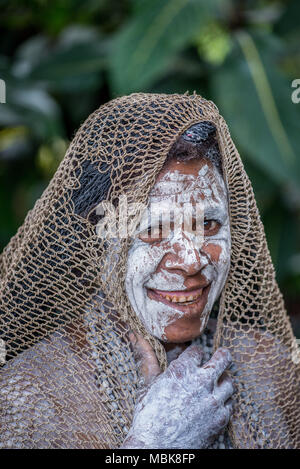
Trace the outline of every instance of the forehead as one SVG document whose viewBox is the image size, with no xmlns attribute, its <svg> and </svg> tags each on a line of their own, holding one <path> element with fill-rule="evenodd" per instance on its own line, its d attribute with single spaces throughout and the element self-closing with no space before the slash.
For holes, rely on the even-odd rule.
<svg viewBox="0 0 300 469">
<path fill-rule="evenodd" d="M 209 161 L 202 159 L 194 159 L 186 162 L 182 162 L 172 161 L 167 164 L 159 174 L 155 184 L 150 193 L 150 203 L 158 200 L 179 199 L 192 201 L 202 200 L 202 201 L 214 199 L 215 202 L 227 199 L 227 193 L 224 181 L 216 167 Z"/>
<path fill-rule="evenodd" d="M 158 175 L 156 182 L 163 178 L 163 177 L 167 172 L 177 170 L 182 174 L 191 175 L 197 176 L 198 172 L 203 166 L 207 165 L 212 168 L 213 166 L 211 162 L 206 159 L 202 158 L 195 158 L 185 161 L 177 161 L 176 159 L 172 159 L 168 161 Z"/>
</svg>

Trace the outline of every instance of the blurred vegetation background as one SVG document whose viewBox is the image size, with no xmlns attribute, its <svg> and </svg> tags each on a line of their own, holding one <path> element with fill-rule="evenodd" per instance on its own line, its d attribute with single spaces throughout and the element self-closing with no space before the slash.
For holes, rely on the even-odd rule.
<svg viewBox="0 0 300 469">
<path fill-rule="evenodd" d="M 300 337 L 300 106 L 292 102 L 292 81 L 300 76 L 300 0 L 84 0 L 0 0 L 1 13 L 0 76 L 6 82 L 6 104 L 0 104 L 0 251 L 5 246 L 52 177 L 75 131 L 91 112 L 111 98 L 136 91 L 173 93 L 196 92 L 215 102 L 228 123 L 234 140 L 241 154 L 252 183 L 265 226 L 271 254 L 297 337 Z"/>
</svg>

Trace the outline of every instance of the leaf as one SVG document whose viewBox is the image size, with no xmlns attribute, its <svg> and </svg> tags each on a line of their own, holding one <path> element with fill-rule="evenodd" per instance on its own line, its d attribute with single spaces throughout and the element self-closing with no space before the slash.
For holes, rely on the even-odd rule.
<svg viewBox="0 0 300 469">
<path fill-rule="evenodd" d="M 300 132 L 300 107 L 294 104 L 291 99 L 291 89 L 289 81 L 282 76 L 278 68 L 276 61 L 280 47 L 278 42 L 271 37 L 263 35 L 251 36 L 247 33 L 240 33 L 235 51 L 212 77 L 211 81 L 213 94 L 217 104 L 228 123 L 238 147 L 245 155 L 251 159 L 276 181 L 281 183 L 291 180 L 299 183 L 300 177 L 300 169 L 298 153 Z"/>
<path fill-rule="evenodd" d="M 23 87 L 21 82 L 8 83 L 7 90 L 7 103 L 0 106 L 0 125 L 5 126 L 18 126 L 22 125 L 28 127 L 36 137 L 44 139 L 50 139 L 58 135 L 63 135 L 64 133 L 60 110 L 56 103 L 53 99 L 47 92 L 37 88 Z"/>
<path fill-rule="evenodd" d="M 110 61 L 110 71 L 113 93 L 124 94 L 145 89 L 165 73 L 177 52 L 181 50 L 190 43 L 203 25 L 214 16 L 216 7 L 220 1 L 212 0 L 208 2 L 203 0 L 143 0 L 142 4 L 135 10 L 135 14 L 131 20 L 115 38 Z"/>
<path fill-rule="evenodd" d="M 275 26 L 275 32 L 280 35 L 289 35 L 295 33 L 295 32 L 299 34 L 300 7 L 299 0 L 291 0 L 285 5 L 285 9 L 283 13 Z"/>
<path fill-rule="evenodd" d="M 40 62 L 38 67 L 32 70 L 30 77 L 31 79 L 40 80 L 54 80 L 71 77 L 78 75 L 89 74 L 102 69 L 104 63 L 101 44 L 97 43 L 91 44 L 78 44 L 61 51 L 60 50 L 50 56 L 45 60 Z"/>
<path fill-rule="evenodd" d="M 84 88 L 89 88 L 101 85 L 102 80 L 100 73 L 106 64 L 101 43 L 93 43 L 77 44 L 62 50 L 58 50 L 39 62 L 31 71 L 27 78 L 32 81 L 44 82 L 56 89 L 61 89 L 68 92 Z"/>
<path fill-rule="evenodd" d="M 167 73 L 159 80 L 157 80 L 155 84 L 151 86 L 151 92 L 156 93 L 164 93 L 168 94 L 177 93 L 181 94 L 187 91 L 191 93 L 194 91 L 198 94 L 205 96 L 207 95 L 206 82 L 207 64 L 200 62 L 195 52 L 192 48 L 189 50 L 178 54 L 178 55 L 171 65 Z"/>
<path fill-rule="evenodd" d="M 94 89 L 102 84 L 102 79 L 101 72 L 106 64 L 107 43 L 101 39 L 98 33 L 92 28 L 74 27 L 65 29 L 54 45 L 51 45 L 49 39 L 41 35 L 31 38 L 20 46 L 16 54 L 14 63 L 11 72 L 14 77 L 22 80 L 29 84 L 39 87 L 47 88 L 55 91 L 76 92 L 83 89 Z"/>
<path fill-rule="evenodd" d="M 278 194 L 278 185 L 272 178 L 266 177 L 266 173 L 256 164 L 252 160 L 248 159 L 244 161 L 245 170 L 251 181 L 260 214 L 263 216 L 266 211 L 269 210 Z"/>
<path fill-rule="evenodd" d="M 263 217 L 263 218 L 268 244 L 276 271 L 278 281 L 282 281 L 288 275 L 292 273 L 291 264 L 291 260 L 297 249 L 298 242 L 297 237 L 298 233 L 296 228 L 297 222 L 296 218 L 292 213 L 288 213 L 278 198 L 266 212 Z"/>
<path fill-rule="evenodd" d="M 30 141 L 28 129 L 25 127 L 19 126 L 21 127 L 11 127 L 6 129 L 0 130 L 0 160 L 5 161 L 10 161 L 21 158 L 25 155 L 32 151 L 32 146 Z"/>
<path fill-rule="evenodd" d="M 231 47 L 231 40 L 229 32 L 218 22 L 214 21 L 206 24 L 206 26 L 202 28 L 199 34 L 196 38 L 196 42 L 199 55 L 209 63 L 213 65 L 219 65 L 223 62 L 230 51 Z"/>
<path fill-rule="evenodd" d="M 59 164 L 63 158 L 67 150 L 69 142 L 66 141 L 60 138 L 55 138 L 50 144 L 46 145 L 42 145 L 39 149 L 36 160 L 37 167 L 41 170 L 45 177 L 49 179 L 53 176 Z"/>
</svg>

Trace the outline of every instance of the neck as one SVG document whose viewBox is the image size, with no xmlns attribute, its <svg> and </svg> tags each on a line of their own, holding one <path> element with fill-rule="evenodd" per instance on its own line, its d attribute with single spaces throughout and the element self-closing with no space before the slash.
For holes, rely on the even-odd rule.
<svg viewBox="0 0 300 469">
<path fill-rule="evenodd" d="M 190 345 L 191 345 L 192 340 L 182 343 L 177 343 L 171 342 L 161 344 L 163 345 L 167 355 L 168 364 L 169 363 L 174 360 Z M 215 333 L 216 329 L 217 321 L 218 320 L 210 318 L 208 321 L 206 328 L 207 329 L 212 333 Z M 205 332 L 203 330 L 200 336 Z"/>
</svg>

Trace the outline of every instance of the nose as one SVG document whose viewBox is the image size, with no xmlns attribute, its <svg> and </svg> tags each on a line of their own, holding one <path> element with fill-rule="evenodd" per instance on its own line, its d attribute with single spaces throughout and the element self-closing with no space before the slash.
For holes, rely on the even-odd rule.
<svg viewBox="0 0 300 469">
<path fill-rule="evenodd" d="M 209 264 L 208 258 L 206 254 L 201 251 L 202 245 L 196 244 L 195 240 L 191 239 L 182 231 L 180 236 L 177 236 L 176 240 L 172 244 L 172 250 L 166 256 L 164 260 L 164 267 L 166 270 L 173 271 L 175 270 L 183 272 L 188 276 L 192 276 L 200 272 L 205 266 Z"/>
</svg>

